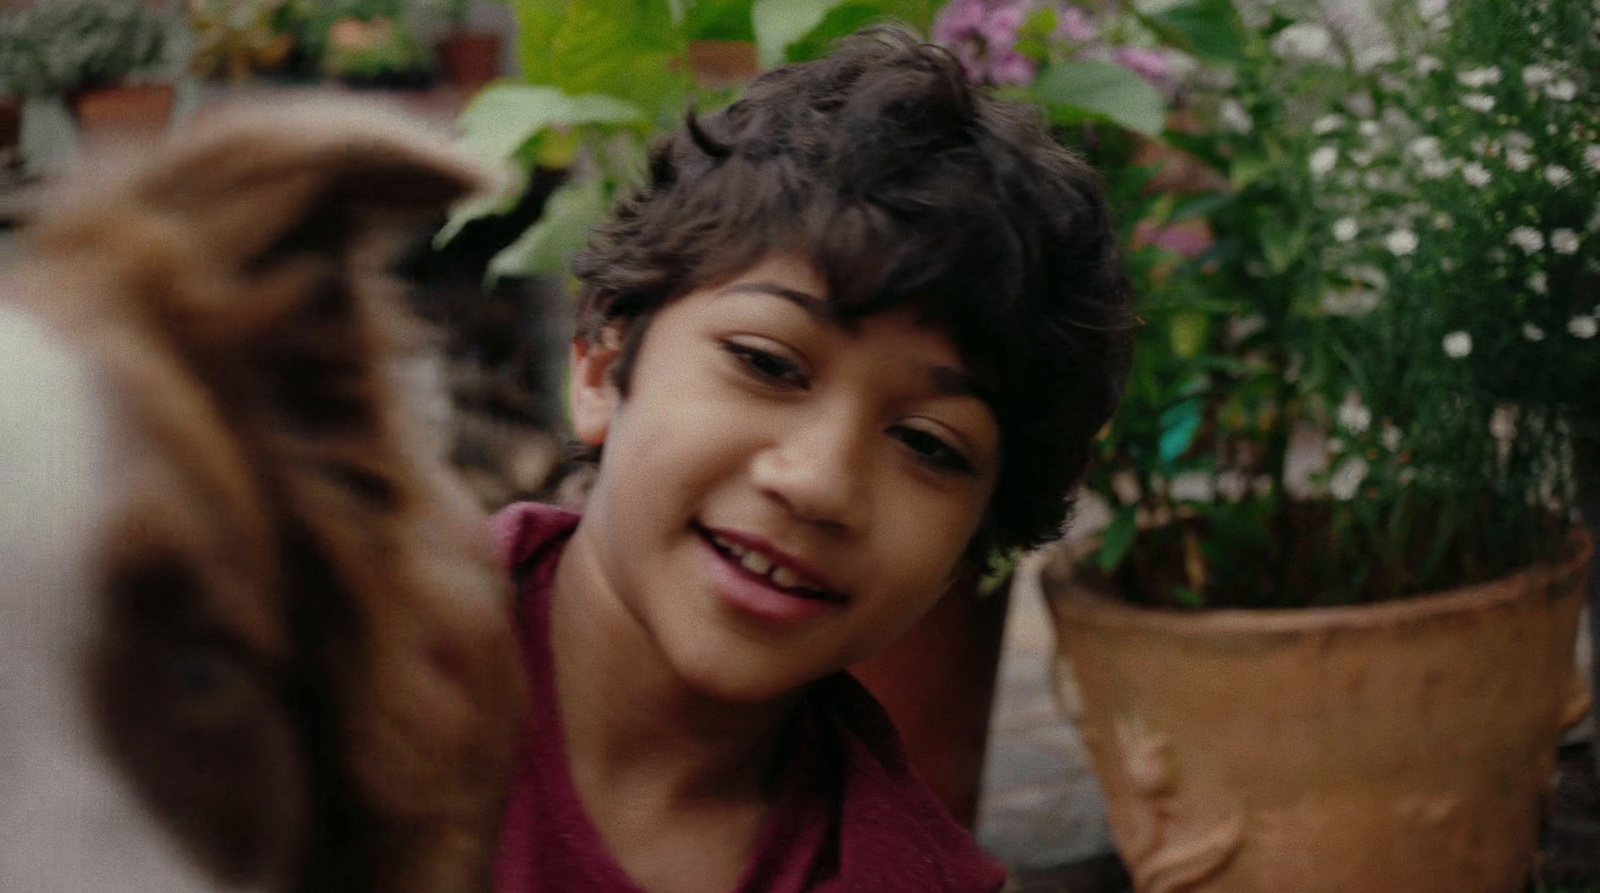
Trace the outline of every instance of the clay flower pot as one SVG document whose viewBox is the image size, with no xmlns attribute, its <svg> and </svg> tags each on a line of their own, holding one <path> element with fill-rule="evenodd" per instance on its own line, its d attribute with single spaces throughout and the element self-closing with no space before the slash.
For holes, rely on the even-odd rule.
<svg viewBox="0 0 1600 893">
<path fill-rule="evenodd" d="M 1404 891 L 1408 893 L 1505 893 L 1524 889 L 1561 731 L 1584 715 L 1589 698 L 1574 661 L 1574 639 L 1591 548 L 1587 534 L 1574 531 L 1564 558 L 1496 581 L 1431 596 L 1364 606 L 1286 610 L 1182 612 L 1137 607 L 1107 598 L 1103 582 L 1074 575 L 1075 556 L 1064 549 L 1043 579 L 1061 643 L 1056 669 L 1057 693 L 1065 710 L 1079 722 L 1107 796 L 1113 836 L 1140 893 Z"/>
<path fill-rule="evenodd" d="M 447 36 L 439 44 L 437 53 L 441 72 L 446 82 L 452 86 L 477 89 L 500 77 L 502 36 L 494 32 L 458 31 Z"/>
<path fill-rule="evenodd" d="M 75 92 L 69 98 L 69 105 L 85 145 L 98 145 L 122 140 L 151 141 L 158 137 L 167 127 L 175 105 L 175 87 L 169 83 L 146 83 L 142 84 L 120 84 Z"/>
</svg>

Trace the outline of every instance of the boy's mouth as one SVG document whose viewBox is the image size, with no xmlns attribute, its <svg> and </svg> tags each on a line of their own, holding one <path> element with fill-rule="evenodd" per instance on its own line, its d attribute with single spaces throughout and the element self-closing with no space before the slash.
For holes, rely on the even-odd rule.
<svg viewBox="0 0 1600 893">
<path fill-rule="evenodd" d="M 838 604 L 846 602 L 845 595 L 833 591 L 763 551 L 723 534 L 715 532 L 697 524 L 696 529 L 715 551 L 748 576 L 756 578 L 770 587 L 797 597 Z"/>
</svg>

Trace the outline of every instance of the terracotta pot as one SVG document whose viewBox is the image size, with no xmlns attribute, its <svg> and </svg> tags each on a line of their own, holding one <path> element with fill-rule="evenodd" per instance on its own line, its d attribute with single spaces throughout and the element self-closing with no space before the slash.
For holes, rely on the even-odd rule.
<svg viewBox="0 0 1600 893">
<path fill-rule="evenodd" d="M 746 82 L 756 76 L 761 71 L 756 44 L 750 41 L 722 40 L 696 40 L 689 43 L 689 63 L 697 85 L 708 88 L 728 87 Z"/>
<path fill-rule="evenodd" d="M 495 80 L 501 73 L 502 36 L 492 32 L 460 31 L 450 34 L 439 44 L 438 55 L 441 73 L 448 85 L 475 89 Z"/>
<path fill-rule="evenodd" d="M 76 92 L 69 97 L 69 104 L 85 144 L 96 144 L 130 139 L 147 141 L 155 138 L 167 128 L 175 103 L 175 89 L 173 84 L 124 84 Z"/>
<path fill-rule="evenodd" d="M 1404 891 L 1408 893 L 1507 893 L 1524 889 L 1561 731 L 1587 710 L 1587 689 L 1574 666 L 1574 638 L 1590 549 L 1588 534 L 1575 530 L 1565 559 L 1484 584 L 1432 596 L 1366 606 L 1289 610 L 1181 612 L 1136 607 L 1107 598 L 1103 590 L 1070 573 L 1075 557 L 1063 549 L 1043 580 L 1062 646 L 1056 668 L 1057 692 L 1065 711 L 1079 722 L 1107 797 L 1114 840 L 1141 893 Z"/>
<path fill-rule="evenodd" d="M 971 830 L 975 820 L 989 732 L 989 722 L 1009 600 L 1009 579 L 990 595 L 979 595 L 976 578 L 960 578 L 933 608 L 894 645 L 850 669 L 886 708 L 901 735 L 910 763 L 959 823 Z"/>
</svg>

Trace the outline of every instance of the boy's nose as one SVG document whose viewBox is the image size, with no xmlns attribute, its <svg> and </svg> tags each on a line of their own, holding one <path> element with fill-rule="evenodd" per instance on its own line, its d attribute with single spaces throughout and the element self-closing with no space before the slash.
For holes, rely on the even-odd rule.
<svg viewBox="0 0 1600 893">
<path fill-rule="evenodd" d="M 848 411 L 837 411 L 787 427 L 770 447 L 758 453 L 752 461 L 751 474 L 755 485 L 768 495 L 784 504 L 798 519 L 848 529 L 860 524 L 865 510 L 866 480 L 869 463 L 866 447 L 869 441 L 863 425 L 850 418 Z"/>
</svg>

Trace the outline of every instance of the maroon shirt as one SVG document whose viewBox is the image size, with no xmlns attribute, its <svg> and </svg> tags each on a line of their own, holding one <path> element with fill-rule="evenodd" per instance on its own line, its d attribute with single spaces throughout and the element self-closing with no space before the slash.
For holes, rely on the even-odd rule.
<svg viewBox="0 0 1600 893">
<path fill-rule="evenodd" d="M 994 893 L 1004 884 L 1005 870 L 982 851 L 909 768 L 894 729 L 879 704 L 847 673 L 839 673 L 806 687 L 773 800 L 735 893 Z M 524 502 L 507 508 L 493 518 L 494 535 L 519 585 L 518 617 L 531 702 L 520 764 L 508 803 L 495 868 L 495 893 L 643 893 L 615 860 L 581 806 L 570 775 L 556 698 L 549 638 L 549 604 L 555 567 L 579 516 L 551 507 Z"/>
</svg>

